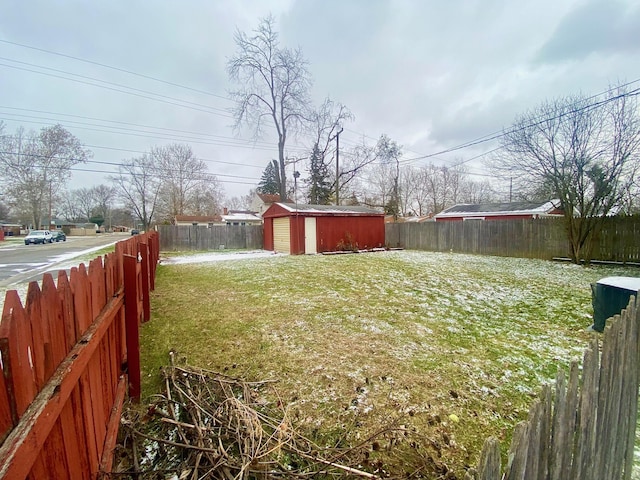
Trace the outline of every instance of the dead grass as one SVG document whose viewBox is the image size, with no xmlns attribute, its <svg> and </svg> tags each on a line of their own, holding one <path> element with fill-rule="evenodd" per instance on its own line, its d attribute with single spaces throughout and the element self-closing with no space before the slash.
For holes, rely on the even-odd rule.
<svg viewBox="0 0 640 480">
<path fill-rule="evenodd" d="M 439 464 L 441 478 L 462 478 L 466 466 L 475 464 L 485 437 L 495 434 L 507 448 L 513 424 L 525 418 L 532 396 L 536 395 L 542 382 L 549 381 L 573 358 L 579 358 L 588 340 L 591 311 L 589 283 L 607 275 L 640 275 L 640 271 L 596 267 L 586 268 L 544 261 L 417 252 L 389 252 L 361 255 L 282 257 L 192 265 L 160 266 L 152 302 L 152 319 L 142 330 L 142 355 L 145 395 L 157 392 L 160 387 L 159 368 L 167 363 L 169 349 L 182 353 L 191 365 L 233 374 L 249 381 L 278 379 L 278 389 L 292 423 L 310 434 L 318 445 L 330 447 L 354 445 L 393 420 L 407 430 L 403 438 L 388 438 L 385 444 L 371 445 L 372 455 L 380 457 L 399 477 L 414 472 L 420 462 Z"/>
</svg>

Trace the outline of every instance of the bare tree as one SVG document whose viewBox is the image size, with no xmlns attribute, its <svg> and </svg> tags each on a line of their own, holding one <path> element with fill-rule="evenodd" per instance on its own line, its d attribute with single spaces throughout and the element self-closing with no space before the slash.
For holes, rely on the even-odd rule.
<svg viewBox="0 0 640 480">
<path fill-rule="evenodd" d="M 222 205 L 224 201 L 224 191 L 215 177 L 211 176 L 206 183 L 201 184 L 193 193 L 191 197 L 191 204 L 189 212 L 194 215 L 214 215 L 222 210 Z"/>
<path fill-rule="evenodd" d="M 231 96 L 236 102 L 234 113 L 236 129 L 246 124 L 253 127 L 255 139 L 261 137 L 266 123 L 272 124 L 277 132 L 278 142 L 280 185 L 280 197 L 283 202 L 287 196 L 287 190 L 285 168 L 285 147 L 289 135 L 296 132 L 306 121 L 310 104 L 309 93 L 311 81 L 306 62 L 300 49 L 292 50 L 280 46 L 274 18 L 270 16 L 261 20 L 258 26 L 251 36 L 237 30 L 234 38 L 237 48 L 236 54 L 228 61 L 227 68 L 230 78 L 239 85 L 239 89 L 231 92 Z"/>
<path fill-rule="evenodd" d="M 151 156 L 147 154 L 142 155 L 123 162 L 119 167 L 119 174 L 111 177 L 117 192 L 125 204 L 126 207 L 132 211 L 145 230 L 151 226 L 156 211 L 161 185 L 160 178 L 157 174 L 153 160 Z"/>
<path fill-rule="evenodd" d="M 202 198 L 216 198 L 216 205 L 212 208 L 217 209 L 219 205 L 217 195 L 220 187 L 214 176 L 208 173 L 208 168 L 204 161 L 197 158 L 189 145 L 181 144 L 171 144 L 166 146 L 151 148 L 151 156 L 154 161 L 156 171 L 161 179 L 161 187 L 159 198 L 158 215 L 165 221 L 173 222 L 176 215 L 193 214 L 202 210 L 212 210 L 202 206 Z"/>
<path fill-rule="evenodd" d="M 101 184 L 92 187 L 92 195 L 94 202 L 94 206 L 92 211 L 92 215 L 102 217 L 105 221 L 109 220 L 107 224 L 110 228 L 112 224 L 112 209 L 113 203 L 116 193 L 115 189 L 111 186 Z"/>
<path fill-rule="evenodd" d="M 311 112 L 309 126 L 312 142 L 308 168 L 309 174 L 308 182 L 310 203 L 327 203 L 336 192 L 336 169 L 332 167 L 332 159 L 328 158 L 331 151 L 336 152 L 333 141 L 342 130 L 344 123 L 348 121 L 353 121 L 355 117 L 345 105 L 326 98 L 317 110 Z"/>
<path fill-rule="evenodd" d="M 496 194 L 491 183 L 487 180 L 480 182 L 465 180 L 463 183 L 462 188 L 460 202 L 472 204 L 489 203 L 495 201 Z"/>
<path fill-rule="evenodd" d="M 39 133 L 31 132 L 27 134 L 20 127 L 15 134 L 0 137 L 0 165 L 5 184 L 5 192 L 20 211 L 28 213 L 32 225 L 37 229 L 44 224 L 43 219 L 48 216 L 50 221 L 58 195 L 71 175 L 71 168 L 78 163 L 84 162 L 92 156 L 91 152 L 83 147 L 78 139 L 60 125 L 43 128 Z"/>
<path fill-rule="evenodd" d="M 494 159 L 493 167 L 515 180 L 523 191 L 529 189 L 548 190 L 561 202 L 570 248 L 569 254 L 573 262 L 590 262 L 593 251 L 593 240 L 602 227 L 603 219 L 620 207 L 626 192 L 632 183 L 639 166 L 640 128 L 636 96 L 638 91 L 629 92 L 622 88 L 612 89 L 608 98 L 600 102 L 580 96 L 563 98 L 543 103 L 534 110 L 521 116 L 501 139 L 501 154 Z"/>
</svg>

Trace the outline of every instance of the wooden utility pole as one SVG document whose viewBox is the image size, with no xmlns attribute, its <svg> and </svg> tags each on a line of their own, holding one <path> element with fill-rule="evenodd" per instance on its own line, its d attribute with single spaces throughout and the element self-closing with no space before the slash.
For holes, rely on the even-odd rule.
<svg viewBox="0 0 640 480">
<path fill-rule="evenodd" d="M 335 185 L 336 201 L 336 205 L 339 205 L 339 136 L 343 131 L 342 126 L 335 136 L 336 142 L 336 176 Z"/>
</svg>

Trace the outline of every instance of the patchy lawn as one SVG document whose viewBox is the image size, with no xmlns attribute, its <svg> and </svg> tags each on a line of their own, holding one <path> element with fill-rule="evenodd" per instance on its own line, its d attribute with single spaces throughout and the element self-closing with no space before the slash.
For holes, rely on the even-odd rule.
<svg viewBox="0 0 640 480">
<path fill-rule="evenodd" d="M 466 466 L 475 464 L 486 436 L 495 435 L 507 449 L 513 424 L 525 418 L 532 398 L 538 393 L 541 383 L 553 381 L 558 367 L 566 367 L 571 359 L 580 358 L 589 338 L 592 313 L 590 283 L 608 275 L 640 276 L 640 270 L 604 267 L 586 267 L 535 260 L 405 251 L 353 255 L 319 256 L 276 256 L 209 263 L 160 266 L 152 299 L 152 320 L 142 327 L 143 392 L 148 396 L 160 390 L 159 368 L 168 362 L 168 350 L 176 350 L 193 366 L 225 372 L 249 381 L 278 379 L 277 389 L 291 422 L 321 444 L 349 446 L 357 444 L 395 419 L 406 433 L 407 442 L 396 436 L 387 438 L 389 445 L 372 445 L 372 454 L 381 457 L 395 473 L 407 474 L 428 458 L 456 473 L 446 478 L 462 478 Z"/>
</svg>

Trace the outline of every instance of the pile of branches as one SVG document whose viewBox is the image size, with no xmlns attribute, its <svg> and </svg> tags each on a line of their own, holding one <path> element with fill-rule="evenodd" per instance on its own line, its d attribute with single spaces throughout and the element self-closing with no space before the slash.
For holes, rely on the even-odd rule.
<svg viewBox="0 0 640 480">
<path fill-rule="evenodd" d="M 296 430 L 287 417 L 287 413 L 275 390 L 273 381 L 247 382 L 215 372 L 175 364 L 173 354 L 170 366 L 163 369 L 165 385 L 164 393 L 155 397 L 146 414 L 130 410 L 122 420 L 120 449 L 123 455 L 115 472 L 105 475 L 112 478 L 159 479 L 167 480 L 206 479 L 234 480 L 238 479 L 335 477 L 378 478 L 389 475 L 383 469 L 367 461 L 372 437 L 355 448 L 344 449 L 322 448 Z M 371 471 L 364 471 L 363 464 Z M 276 400 L 269 402 L 267 396 Z"/>
</svg>

